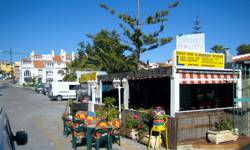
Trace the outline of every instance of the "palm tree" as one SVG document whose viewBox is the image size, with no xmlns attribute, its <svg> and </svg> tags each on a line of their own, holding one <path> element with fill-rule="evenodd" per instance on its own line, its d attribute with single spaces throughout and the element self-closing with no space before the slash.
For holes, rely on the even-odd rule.
<svg viewBox="0 0 250 150">
<path fill-rule="evenodd" d="M 223 53 L 224 54 L 227 49 L 228 48 L 226 48 L 222 45 L 216 44 L 218 45 L 215 45 L 211 48 L 212 52 L 217 53 Z"/>
</svg>

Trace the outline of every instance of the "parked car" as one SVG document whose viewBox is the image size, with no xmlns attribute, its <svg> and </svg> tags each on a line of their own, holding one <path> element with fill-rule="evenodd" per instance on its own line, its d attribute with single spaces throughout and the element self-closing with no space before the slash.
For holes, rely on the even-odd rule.
<svg viewBox="0 0 250 150">
<path fill-rule="evenodd" d="M 79 101 L 85 96 L 88 95 L 88 84 L 87 83 L 83 84 L 83 83 L 77 87 L 76 92 L 76 100 Z"/>
<path fill-rule="evenodd" d="M 51 88 L 48 95 L 51 100 L 54 100 L 55 99 L 59 101 L 64 100 L 62 99 L 67 99 L 71 98 L 72 99 L 76 99 L 76 90 L 78 85 L 79 87 L 80 83 L 76 82 L 52 82 L 51 84 Z"/>
<path fill-rule="evenodd" d="M 44 83 L 37 83 L 39 84 L 35 85 L 35 89 L 36 93 L 42 94 L 43 90 L 43 89 L 45 85 Z"/>
<path fill-rule="evenodd" d="M 17 144 L 18 145 L 23 145 L 27 144 L 28 138 L 28 136 L 26 132 L 24 131 L 17 131 L 15 137 L 13 134 L 10 125 L 7 115 L 4 111 L 2 107 L 0 105 L 0 150 L 15 150 L 14 140 Z"/>
<path fill-rule="evenodd" d="M 42 93 L 45 95 L 49 95 L 48 94 L 51 88 L 51 85 L 47 84 L 43 87 Z"/>
</svg>

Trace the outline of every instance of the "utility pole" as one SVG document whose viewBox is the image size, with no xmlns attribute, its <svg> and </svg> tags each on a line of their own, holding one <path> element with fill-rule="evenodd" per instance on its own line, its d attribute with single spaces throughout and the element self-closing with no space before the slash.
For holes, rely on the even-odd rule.
<svg viewBox="0 0 250 150">
<path fill-rule="evenodd" d="M 137 0 L 137 14 L 138 26 L 137 26 L 139 30 L 140 28 L 140 0 Z"/>
<path fill-rule="evenodd" d="M 22 54 L 26 54 L 28 53 L 20 52 L 15 52 L 13 53 L 13 51 L 11 47 L 9 51 L 4 50 L 0 50 L 0 53 L 5 53 L 9 54 L 9 58 L 11 69 L 11 73 L 10 71 L 12 81 L 14 81 L 14 75 L 13 64 L 12 60 L 13 62 L 13 54 Z"/>
<path fill-rule="evenodd" d="M 14 80 L 14 74 L 13 69 L 12 56 L 12 48 L 10 48 L 10 53 L 9 51 L 10 56 L 10 60 L 11 70 L 11 78 L 13 82 Z"/>
</svg>

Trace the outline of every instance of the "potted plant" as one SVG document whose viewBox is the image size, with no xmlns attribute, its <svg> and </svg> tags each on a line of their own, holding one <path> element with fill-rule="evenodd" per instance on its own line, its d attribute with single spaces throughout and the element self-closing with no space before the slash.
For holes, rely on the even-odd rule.
<svg viewBox="0 0 250 150">
<path fill-rule="evenodd" d="M 130 115 L 128 116 L 126 120 L 126 126 L 129 130 L 129 135 L 127 135 L 133 139 L 141 140 L 148 132 L 148 127 L 145 123 L 142 115 L 140 114 L 134 113 L 136 114 Z"/>
<path fill-rule="evenodd" d="M 141 126 L 139 124 L 139 118 L 138 114 L 134 114 L 132 115 L 128 115 L 126 119 L 126 127 L 129 129 L 128 134 L 127 136 L 133 139 L 138 139 L 138 135 L 137 126 Z"/>
<path fill-rule="evenodd" d="M 232 121 L 231 118 L 225 118 L 227 119 L 223 119 L 219 122 L 216 122 L 215 125 L 215 129 L 213 130 L 209 130 L 207 133 L 208 140 L 213 143 L 218 144 L 223 142 L 232 141 L 232 140 L 235 141 L 238 139 L 238 135 L 234 134 L 232 125 Z"/>
<path fill-rule="evenodd" d="M 106 97 L 105 99 L 104 97 L 104 107 L 100 110 L 96 112 L 98 118 L 103 119 L 101 120 L 105 119 L 109 122 L 111 122 L 114 118 L 118 118 L 119 117 L 119 113 L 118 109 L 114 106 L 115 100 L 116 102 L 115 98 L 110 97 Z"/>
</svg>

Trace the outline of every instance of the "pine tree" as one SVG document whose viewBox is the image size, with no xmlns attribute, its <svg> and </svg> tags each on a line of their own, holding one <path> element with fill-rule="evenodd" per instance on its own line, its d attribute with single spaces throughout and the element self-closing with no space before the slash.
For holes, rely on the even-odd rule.
<svg viewBox="0 0 250 150">
<path fill-rule="evenodd" d="M 194 29 L 194 33 L 193 31 L 194 34 L 201 33 L 203 33 L 199 30 L 201 29 L 200 21 L 198 16 L 196 16 L 196 18 L 193 29 Z"/>
<path fill-rule="evenodd" d="M 128 14 L 122 13 L 116 14 L 115 10 L 110 8 L 105 4 L 100 4 L 100 7 L 106 10 L 117 17 L 123 22 L 119 25 L 123 31 L 123 36 L 124 34 L 125 38 L 123 41 L 128 45 L 128 49 L 136 59 L 137 69 L 137 70 L 141 69 L 139 67 L 140 55 L 145 52 L 151 50 L 155 49 L 160 46 L 162 46 L 172 41 L 172 37 L 165 37 L 161 38 L 160 35 L 163 31 L 165 27 L 164 23 L 168 20 L 169 11 L 174 8 L 179 4 L 179 1 L 177 1 L 170 5 L 170 6 L 163 10 L 154 12 L 153 15 L 150 15 L 145 18 L 147 19 L 141 20 L 140 15 L 140 0 L 137 0 L 138 4 L 138 10 L 137 17 Z M 158 25 L 158 29 L 150 33 L 146 33 L 142 31 L 142 28 L 146 26 L 154 26 Z"/>
</svg>

